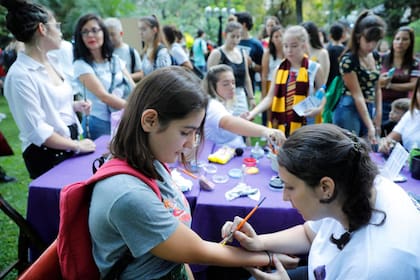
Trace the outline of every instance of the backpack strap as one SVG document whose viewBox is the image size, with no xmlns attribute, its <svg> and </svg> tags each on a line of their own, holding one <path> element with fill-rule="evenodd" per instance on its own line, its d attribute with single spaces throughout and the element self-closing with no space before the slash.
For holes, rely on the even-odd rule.
<svg viewBox="0 0 420 280">
<path fill-rule="evenodd" d="M 159 44 L 157 47 L 154 60 L 153 65 L 153 69 L 156 69 L 156 64 L 158 56 L 159 53 L 161 49 L 165 48 L 166 47 L 162 44 Z"/>
<path fill-rule="evenodd" d="M 145 176 L 145 175 L 134 169 L 124 160 L 114 158 L 108 161 L 101 166 L 93 176 L 89 178 L 86 184 L 93 184 L 99 181 L 112 176 L 120 174 L 126 174 L 131 175 L 138 178 L 144 182 L 153 190 L 160 200 L 162 199 L 160 191 L 154 179 Z"/>
<path fill-rule="evenodd" d="M 135 56 L 133 47 L 129 46 L 129 51 L 131 62 L 131 73 L 134 73 L 136 64 L 135 60 Z"/>
</svg>

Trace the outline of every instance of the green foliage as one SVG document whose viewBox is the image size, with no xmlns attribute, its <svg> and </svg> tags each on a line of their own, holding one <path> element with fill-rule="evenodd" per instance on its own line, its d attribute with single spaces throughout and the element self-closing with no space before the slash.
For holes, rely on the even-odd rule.
<svg viewBox="0 0 420 280">
<path fill-rule="evenodd" d="M 75 25 L 79 17 L 87 13 L 95 13 L 103 17 L 128 17 L 134 15 L 137 8 L 135 0 L 103 0 L 99 1 L 93 0 L 39 0 L 40 3 L 45 6 L 50 8 L 55 14 L 57 20 L 62 22 L 62 31 L 65 39 L 70 39 L 72 35 Z"/>
<path fill-rule="evenodd" d="M 21 143 L 18 137 L 18 130 L 11 115 L 6 101 L 4 97 L 0 95 L 0 112 L 5 113 L 8 117 L 1 122 L 1 130 L 7 140 L 11 146 L 14 152 L 14 156 L 0 157 L 0 164 L 6 171 L 9 176 L 16 177 L 19 181 L 5 184 L 0 184 L 0 192 L 7 201 L 20 213 L 26 218 L 27 197 L 28 187 L 30 180 L 22 158 Z M 0 271 L 2 270 L 13 261 L 17 259 L 17 250 L 18 228 L 1 210 L 0 212 Z M 12 275 L 5 279 L 16 279 L 16 274 L 12 273 Z"/>
<path fill-rule="evenodd" d="M 419 18 L 420 4 L 418 0 L 372 0 L 368 1 L 364 0 L 336 0 L 342 3 L 340 11 L 344 15 L 348 14 L 350 10 L 351 11 L 361 11 L 365 9 L 371 9 L 379 7 L 381 4 L 385 8 L 379 15 L 384 19 L 387 24 L 387 32 L 389 36 L 392 36 L 399 27 L 408 23 L 402 23 L 400 22 L 403 17 L 405 11 L 410 7 L 412 11 L 410 21 L 414 21 Z"/>
<path fill-rule="evenodd" d="M 5 18 L 7 13 L 6 9 L 0 6 L 0 47 L 3 48 L 7 45 L 10 40 L 10 37 L 9 32 L 6 27 L 6 22 Z"/>
<path fill-rule="evenodd" d="M 415 52 L 420 59 L 420 19 L 417 19 L 417 20 L 411 23 L 410 25 L 414 30 L 416 35 L 415 40 Z"/>
</svg>

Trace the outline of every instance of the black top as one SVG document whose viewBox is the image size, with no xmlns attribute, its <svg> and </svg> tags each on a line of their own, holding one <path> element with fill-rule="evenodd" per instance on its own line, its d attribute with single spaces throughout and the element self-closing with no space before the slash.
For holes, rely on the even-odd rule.
<svg viewBox="0 0 420 280">
<path fill-rule="evenodd" d="M 233 70 L 235 81 L 236 87 L 240 87 L 245 88 L 245 81 L 246 73 L 247 69 L 245 67 L 245 58 L 242 51 L 241 50 L 242 62 L 238 64 L 232 62 L 225 54 L 221 48 L 219 48 L 221 55 L 220 63 L 223 64 L 229 65 Z"/>
<path fill-rule="evenodd" d="M 327 88 L 335 77 L 340 74 L 339 69 L 339 58 L 342 53 L 343 52 L 345 47 L 342 45 L 328 45 L 327 50 L 329 55 L 330 65 L 330 69 L 328 79 L 326 84 Z"/>
</svg>

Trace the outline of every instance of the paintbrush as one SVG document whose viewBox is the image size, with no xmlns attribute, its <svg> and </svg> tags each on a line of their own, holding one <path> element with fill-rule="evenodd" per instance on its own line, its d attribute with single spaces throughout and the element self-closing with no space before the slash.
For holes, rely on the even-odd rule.
<svg viewBox="0 0 420 280">
<path fill-rule="evenodd" d="M 241 229 L 243 226 L 255 212 L 257 209 L 263 202 L 266 198 L 265 196 L 248 214 L 237 226 L 235 231 L 234 231 L 231 231 L 221 242 L 220 241 L 221 245 L 225 245 L 228 240 L 231 239 L 234 233 L 236 231 Z"/>
</svg>

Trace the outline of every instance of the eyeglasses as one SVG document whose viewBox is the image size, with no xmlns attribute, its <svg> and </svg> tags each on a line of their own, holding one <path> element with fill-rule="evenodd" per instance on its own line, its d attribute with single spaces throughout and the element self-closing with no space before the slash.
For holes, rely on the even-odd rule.
<svg viewBox="0 0 420 280">
<path fill-rule="evenodd" d="M 81 35 L 84 37 L 88 37 L 91 32 L 92 34 L 92 35 L 96 36 L 98 33 L 102 31 L 102 29 L 100 28 L 93 28 L 90 30 L 85 30 L 81 31 Z"/>
<path fill-rule="evenodd" d="M 45 24 L 54 26 L 57 30 L 61 30 L 61 22 L 57 22 L 53 23 L 52 22 L 48 22 Z"/>
</svg>

